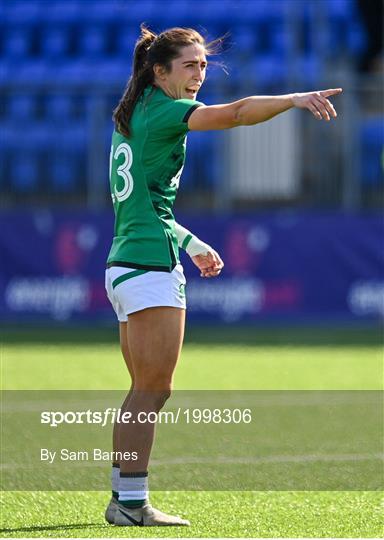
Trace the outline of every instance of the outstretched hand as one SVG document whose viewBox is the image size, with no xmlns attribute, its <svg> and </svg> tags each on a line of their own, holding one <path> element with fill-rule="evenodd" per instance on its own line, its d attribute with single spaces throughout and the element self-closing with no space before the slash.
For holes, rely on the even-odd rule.
<svg viewBox="0 0 384 540">
<path fill-rule="evenodd" d="M 320 91 L 301 93 L 297 93 L 293 95 L 293 105 L 298 108 L 307 109 L 311 111 L 315 118 L 319 120 L 324 119 L 329 122 L 331 118 L 336 118 L 337 114 L 335 109 L 332 104 L 327 98 L 331 96 L 340 94 L 342 92 L 342 88 L 335 89 L 331 89 Z"/>
<path fill-rule="evenodd" d="M 211 277 L 215 277 L 219 275 L 224 265 L 222 260 L 216 251 L 210 248 L 210 250 L 195 256 L 191 257 L 195 265 L 199 268 L 201 277 L 205 277 L 207 278 Z"/>
</svg>

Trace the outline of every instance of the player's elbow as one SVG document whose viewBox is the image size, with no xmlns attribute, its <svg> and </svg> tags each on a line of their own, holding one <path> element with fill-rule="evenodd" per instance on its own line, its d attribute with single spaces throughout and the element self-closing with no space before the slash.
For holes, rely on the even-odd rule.
<svg viewBox="0 0 384 540">
<path fill-rule="evenodd" d="M 233 127 L 240 126 L 247 126 L 252 125 L 256 122 L 255 121 L 251 119 L 247 113 L 247 108 L 242 102 L 237 108 L 235 112 L 235 119 L 234 117 L 235 126 Z"/>
<path fill-rule="evenodd" d="M 237 110 L 235 110 L 233 114 L 229 120 L 228 121 L 229 125 L 227 126 L 231 128 L 238 127 L 244 125 L 244 119 L 241 115 L 241 113 Z"/>
</svg>

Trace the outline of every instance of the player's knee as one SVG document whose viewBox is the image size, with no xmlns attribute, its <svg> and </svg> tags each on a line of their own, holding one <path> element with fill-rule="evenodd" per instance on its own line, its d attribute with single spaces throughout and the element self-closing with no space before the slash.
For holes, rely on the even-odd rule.
<svg viewBox="0 0 384 540">
<path fill-rule="evenodd" d="M 164 381 L 162 382 L 157 379 L 155 380 L 147 380 L 140 384 L 139 382 L 136 386 L 136 391 L 143 395 L 143 398 L 147 404 L 151 404 L 152 408 L 155 410 L 160 410 L 164 405 L 169 398 L 172 390 L 170 381 Z"/>
<path fill-rule="evenodd" d="M 170 389 L 156 390 L 151 390 L 147 389 L 139 391 L 141 390 L 135 392 L 135 398 L 137 402 L 142 404 L 141 407 L 152 410 L 157 412 L 161 410 L 172 393 Z"/>
<path fill-rule="evenodd" d="M 162 409 L 166 402 L 169 398 L 171 394 L 171 389 L 169 388 L 170 389 L 163 390 L 156 392 L 155 393 L 155 407 L 158 412 Z"/>
<path fill-rule="evenodd" d="M 166 402 L 169 398 L 171 394 L 171 386 L 170 384 L 166 384 L 159 388 L 158 386 L 154 388 L 150 391 L 150 393 L 152 397 L 152 401 L 155 409 L 158 410 L 162 409 Z"/>
</svg>

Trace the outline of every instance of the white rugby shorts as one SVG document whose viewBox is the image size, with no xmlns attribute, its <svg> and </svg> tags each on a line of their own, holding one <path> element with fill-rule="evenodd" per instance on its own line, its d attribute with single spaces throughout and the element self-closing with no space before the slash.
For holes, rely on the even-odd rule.
<svg viewBox="0 0 384 540">
<path fill-rule="evenodd" d="M 118 318 L 119 322 L 126 322 L 129 314 L 148 308 L 165 306 L 186 309 L 185 287 L 186 283 L 182 265 L 178 263 L 172 272 L 149 271 L 115 266 L 106 269 L 105 280 L 105 286 L 108 297 Z"/>
</svg>

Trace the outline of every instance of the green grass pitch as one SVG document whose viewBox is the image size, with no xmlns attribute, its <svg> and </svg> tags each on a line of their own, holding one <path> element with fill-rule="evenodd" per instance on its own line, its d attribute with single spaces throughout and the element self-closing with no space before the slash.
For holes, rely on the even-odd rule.
<svg viewBox="0 0 384 540">
<path fill-rule="evenodd" d="M 107 525 L 103 520 L 103 512 L 110 493 L 106 492 L 3 492 L 1 536 L 6 537 L 328 537 L 379 537 L 383 536 L 382 511 L 382 494 L 378 492 L 192 492 L 155 492 L 150 496 L 153 503 L 165 511 L 177 513 L 190 519 L 192 526 L 188 528 L 119 528 Z M 379 329 L 263 329 L 257 327 L 252 329 L 203 329 L 189 331 L 175 378 L 175 388 L 186 390 L 208 389 L 217 390 L 377 390 L 382 389 L 383 378 L 382 335 Z M 6 328 L 2 330 L 1 371 L 3 389 L 121 389 L 130 384 L 118 350 L 116 330 L 104 329 L 43 330 Z"/>
</svg>

